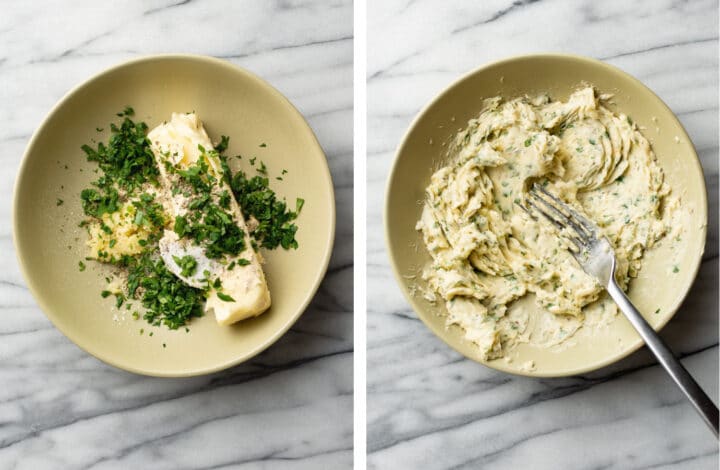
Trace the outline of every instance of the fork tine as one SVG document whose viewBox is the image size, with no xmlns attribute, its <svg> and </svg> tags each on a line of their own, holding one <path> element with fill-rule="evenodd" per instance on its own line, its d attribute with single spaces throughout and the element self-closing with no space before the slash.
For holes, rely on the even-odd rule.
<svg viewBox="0 0 720 470">
<path fill-rule="evenodd" d="M 532 220 L 536 221 L 538 220 L 536 216 L 526 207 L 520 203 L 519 202 L 515 202 L 515 204 L 529 216 Z"/>
<path fill-rule="evenodd" d="M 589 238 L 590 238 L 580 225 L 573 220 L 569 216 L 565 214 L 556 207 L 544 199 L 539 196 L 538 194 L 531 191 L 529 194 L 533 196 L 537 201 L 542 203 L 545 207 L 551 210 L 562 223 L 566 227 L 568 226 L 574 230 L 579 236 L 579 237 L 585 244 L 589 242 Z"/>
<path fill-rule="evenodd" d="M 542 209 L 530 199 L 525 202 L 530 206 L 539 213 L 547 220 L 555 226 L 558 230 L 562 231 L 568 227 L 559 221 Z M 573 251 L 573 247 L 569 247 L 573 253 L 579 252 L 587 245 L 586 241 L 577 236 L 565 233 L 565 238 L 572 242 L 575 246 Z M 529 212 L 525 207 L 525 210 Z"/>
<path fill-rule="evenodd" d="M 548 191 L 541 185 L 537 183 L 533 183 L 533 189 L 542 193 L 548 197 L 557 204 L 564 210 L 579 224 L 584 228 L 589 237 L 596 236 L 597 232 L 595 224 L 570 207 L 570 206 Z"/>
</svg>

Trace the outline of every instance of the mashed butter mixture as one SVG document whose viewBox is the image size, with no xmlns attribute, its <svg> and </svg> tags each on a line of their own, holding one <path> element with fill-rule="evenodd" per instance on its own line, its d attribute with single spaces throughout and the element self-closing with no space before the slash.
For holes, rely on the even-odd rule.
<svg viewBox="0 0 720 470">
<path fill-rule="evenodd" d="M 616 306 L 604 295 L 602 286 L 584 272 L 568 252 L 566 243 L 548 222 L 531 218 L 520 207 L 532 182 L 538 182 L 595 222 L 614 247 L 617 258 L 617 279 L 624 290 L 641 269 L 643 254 L 668 232 L 679 201 L 672 196 L 649 143 L 628 116 L 611 112 L 605 105 L 606 96 L 598 96 L 591 86 L 574 92 L 565 103 L 545 96 L 515 99 L 505 102 L 498 97 L 487 100 L 479 116 L 455 137 L 450 148 L 450 163 L 433 174 L 418 227 L 433 261 L 422 272 L 429 289 L 425 297 L 446 302 L 448 324 L 460 325 L 467 339 L 477 344 L 486 360 L 502 357 L 518 342 L 530 342 L 547 348 L 567 341 L 579 328 L 614 317 Z M 543 314 L 528 313 L 528 309 L 509 309 L 512 303 L 531 293 Z"/>
</svg>

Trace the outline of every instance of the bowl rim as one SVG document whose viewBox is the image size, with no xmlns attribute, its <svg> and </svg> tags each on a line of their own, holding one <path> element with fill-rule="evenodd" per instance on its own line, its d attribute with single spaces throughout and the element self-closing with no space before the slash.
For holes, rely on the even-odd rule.
<svg viewBox="0 0 720 470">
<path fill-rule="evenodd" d="M 205 375 L 224 370 L 240 364 L 258 355 L 280 339 L 296 322 L 305 311 L 317 292 L 326 274 L 333 251 L 336 232 L 336 207 L 333 181 L 326 156 L 312 128 L 304 117 L 288 98 L 259 76 L 226 60 L 207 55 L 180 53 L 169 53 L 165 54 L 144 54 L 103 69 L 73 87 L 62 96 L 45 115 L 40 124 L 33 133 L 24 150 L 14 183 L 12 211 L 12 237 L 16 258 L 23 278 L 33 298 L 45 315 L 57 329 L 79 348 L 105 363 L 120 369 L 140 375 L 155 377 L 189 377 Z M 40 289 L 30 277 L 29 272 L 19 249 L 18 227 L 19 193 L 23 181 L 27 181 L 27 164 L 29 156 L 48 123 L 71 98 L 80 93 L 93 82 L 125 68 L 144 63 L 175 60 L 188 60 L 222 67 L 234 73 L 238 73 L 257 83 L 269 94 L 287 105 L 289 113 L 296 116 L 309 134 L 312 148 L 323 156 L 323 180 L 328 182 L 330 197 L 330 222 L 327 229 L 328 243 L 320 263 L 321 268 L 307 293 L 292 315 L 276 330 L 256 347 L 237 357 L 210 367 L 204 367 L 167 372 L 137 367 L 116 360 L 117 355 L 108 355 L 102 350 L 84 343 L 81 336 L 73 333 L 71 329 L 61 327 L 57 320 L 58 316 L 40 293 Z"/>
<path fill-rule="evenodd" d="M 657 94 L 635 77 L 615 66 L 594 58 L 575 54 L 548 52 L 516 55 L 486 63 L 463 74 L 441 90 L 415 115 L 396 149 L 391 168 L 385 186 L 383 213 L 384 235 L 385 248 L 396 281 L 405 298 L 422 322 L 444 343 L 462 356 L 484 366 L 507 374 L 535 378 L 558 378 L 574 376 L 594 371 L 618 362 L 638 350 L 644 343 L 638 335 L 635 340 L 625 351 L 587 365 L 566 370 L 560 373 L 553 373 L 504 369 L 483 361 L 476 357 L 471 357 L 462 352 L 459 347 L 443 337 L 439 328 L 435 327 L 425 316 L 434 315 L 420 308 L 415 299 L 404 286 L 403 278 L 396 257 L 391 248 L 388 216 L 392 183 L 396 176 L 399 158 L 409 140 L 410 136 L 418 124 L 432 108 L 456 87 L 473 76 L 493 67 L 530 59 L 536 60 L 540 59 L 576 61 L 588 66 L 603 68 L 612 73 L 619 75 L 641 87 L 655 99 L 677 125 L 680 131 L 679 137 L 689 143 L 693 157 L 692 162 L 701 175 L 705 174 L 696 149 L 686 130 L 673 111 Z M 703 222 L 702 231 L 702 244 L 699 250 L 688 289 L 680 296 L 672 309 L 672 313 L 654 327 L 658 333 L 676 314 L 684 302 L 696 281 L 702 262 L 702 258 L 707 241 L 707 186 L 703 177 L 702 183 L 703 187 L 699 210 Z"/>
</svg>

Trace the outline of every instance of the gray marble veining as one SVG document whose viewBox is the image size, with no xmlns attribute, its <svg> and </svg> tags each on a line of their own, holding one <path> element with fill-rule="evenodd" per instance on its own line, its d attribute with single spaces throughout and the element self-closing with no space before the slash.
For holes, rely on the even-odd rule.
<svg viewBox="0 0 720 470">
<path fill-rule="evenodd" d="M 707 429 L 653 358 L 644 349 L 610 367 L 582 376 L 563 379 L 533 379 L 509 376 L 475 364 L 449 349 L 421 323 L 402 297 L 390 270 L 382 234 L 382 210 L 385 184 L 397 144 L 417 112 L 440 91 L 463 74 L 487 62 L 522 53 L 557 51 L 597 57 L 628 71 L 656 92 L 677 114 L 693 140 L 703 164 L 710 201 L 708 239 L 701 272 L 685 304 L 662 334 L 716 402 L 718 393 L 718 7 L 715 1 L 673 2 L 573 1 L 569 0 L 449 2 L 395 0 L 369 3 L 368 10 L 368 339 L 368 468 L 599 469 L 717 469 L 719 448 Z"/>
<path fill-rule="evenodd" d="M 0 23 L 0 146 L 0 300 L 0 468 L 22 469 L 352 468 L 352 319 L 352 56 L 353 48 L 352 3 L 348 1 L 287 1 L 167 0 L 117 2 L 3 1 Z M 69 89 L 102 69 L 140 55 L 165 52 L 196 53 L 220 57 L 257 73 L 286 95 L 308 119 L 327 155 L 334 180 L 337 202 L 337 237 L 329 271 L 314 301 L 292 330 L 267 351 L 246 364 L 213 375 L 186 379 L 157 379 L 134 375 L 110 367 L 81 351 L 52 326 L 33 301 L 18 270 L 11 237 L 12 189 L 20 160 L 30 136 L 54 103 Z"/>
</svg>

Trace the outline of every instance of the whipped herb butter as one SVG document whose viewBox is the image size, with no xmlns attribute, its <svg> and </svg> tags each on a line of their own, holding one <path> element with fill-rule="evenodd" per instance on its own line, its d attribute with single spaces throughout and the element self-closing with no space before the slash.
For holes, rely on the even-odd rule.
<svg viewBox="0 0 720 470">
<path fill-rule="evenodd" d="M 650 145 L 629 116 L 611 111 L 606 105 L 610 96 L 599 96 L 591 86 L 572 93 L 567 101 L 552 101 L 549 96 L 525 97 L 504 101 L 499 97 L 486 100 L 478 117 L 469 121 L 466 128 L 458 133 L 449 147 L 449 164 L 435 172 L 427 189 L 421 218 L 416 225 L 433 260 L 422 272 L 429 288 L 426 297 L 446 303 L 447 323 L 461 326 L 467 339 L 477 344 L 485 359 L 500 358 L 517 342 L 530 342 L 549 347 L 563 343 L 587 322 L 588 316 L 612 318 L 616 313 L 615 305 L 602 294 L 603 288 L 575 262 L 557 231 L 545 220 L 534 220 L 517 205 L 523 203 L 531 183 L 538 182 L 596 223 L 615 249 L 617 260 L 617 280 L 626 289 L 631 278 L 636 277 L 642 265 L 643 254 L 671 230 L 671 222 L 680 202 L 672 196 Z M 508 314 L 508 306 L 531 293 L 544 315 L 534 319 L 525 309 Z"/>
</svg>

